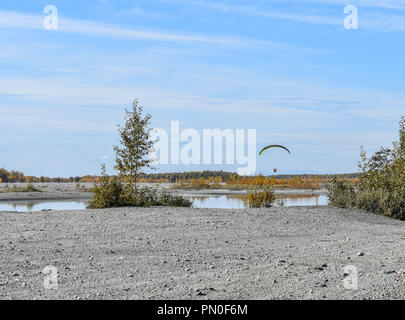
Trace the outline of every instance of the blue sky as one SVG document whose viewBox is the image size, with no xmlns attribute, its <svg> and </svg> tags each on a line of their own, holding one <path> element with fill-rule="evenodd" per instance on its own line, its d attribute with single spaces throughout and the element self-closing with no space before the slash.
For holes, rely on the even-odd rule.
<svg viewBox="0 0 405 320">
<path fill-rule="evenodd" d="M 110 169 L 115 164 L 112 146 L 118 142 L 116 124 L 121 123 L 125 109 L 135 97 L 153 117 L 152 127 L 168 129 L 171 120 L 179 120 L 181 128 L 256 129 L 258 148 L 271 143 L 284 144 L 292 150 L 292 157 L 275 150 L 259 158 L 257 164 L 258 172 L 268 173 L 275 167 L 282 173 L 333 173 L 356 172 L 360 146 L 373 153 L 380 145 L 388 146 L 397 138 L 398 122 L 404 111 L 405 2 L 401 0 L 218 0 L 139 0 L 135 1 L 89 0 L 78 3 L 71 1 L 0 1 L 0 167 L 21 170 L 28 175 L 68 176 L 99 173 L 100 163 L 105 162 Z M 344 7 L 349 4 L 356 5 L 359 11 L 359 30 L 347 30 L 343 27 Z M 44 7 L 51 4 L 58 8 L 59 30 L 45 30 L 42 26 Z M 236 166 L 208 166 L 160 165 L 157 171 L 174 171 L 212 169 L 235 170 Z"/>
</svg>

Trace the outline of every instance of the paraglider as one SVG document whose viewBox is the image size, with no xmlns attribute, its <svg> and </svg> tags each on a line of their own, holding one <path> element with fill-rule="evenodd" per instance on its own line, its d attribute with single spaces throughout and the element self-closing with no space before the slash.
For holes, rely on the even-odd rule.
<svg viewBox="0 0 405 320">
<path fill-rule="evenodd" d="M 262 155 L 263 152 L 268 149 L 273 148 L 281 148 L 285 150 L 289 153 L 291 154 L 291 152 L 285 147 L 281 145 L 270 145 L 266 147 L 265 147 L 260 151 L 259 156 Z"/>
</svg>

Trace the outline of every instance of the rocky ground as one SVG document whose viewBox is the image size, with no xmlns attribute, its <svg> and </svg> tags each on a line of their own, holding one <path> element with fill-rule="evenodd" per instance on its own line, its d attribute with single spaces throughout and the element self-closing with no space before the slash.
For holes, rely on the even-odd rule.
<svg viewBox="0 0 405 320">
<path fill-rule="evenodd" d="M 93 186 L 93 183 L 82 183 L 78 184 L 74 183 L 35 183 L 34 187 L 42 192 L 1 192 L 5 190 L 15 186 L 18 188 L 23 188 L 28 185 L 25 183 L 11 183 L 13 184 L 0 183 L 0 201 L 26 201 L 67 200 L 88 200 L 91 196 L 90 190 Z"/>
<path fill-rule="evenodd" d="M 405 299 L 405 223 L 360 211 L 325 207 L 286 207 L 284 208 L 228 210 L 222 209 L 160 208 L 125 208 L 98 210 L 24 213 L 0 212 L 0 299 L 293 299 Z M 344 288 L 345 269 L 348 264 L 358 270 L 358 290 Z M 58 272 L 58 289 L 45 289 L 44 282 L 50 277 L 42 272 L 46 266 L 55 266 Z"/>
</svg>

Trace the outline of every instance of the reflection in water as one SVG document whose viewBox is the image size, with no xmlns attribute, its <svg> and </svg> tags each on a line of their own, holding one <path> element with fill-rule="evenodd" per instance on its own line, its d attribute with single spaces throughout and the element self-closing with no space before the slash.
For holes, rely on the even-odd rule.
<svg viewBox="0 0 405 320">
<path fill-rule="evenodd" d="M 65 210 L 84 210 L 86 207 L 86 203 L 82 201 L 65 201 L 43 202 L 31 202 L 18 201 L 10 203 L 6 202 L 0 202 L 0 211 L 5 211 L 28 212 L 33 212 L 47 210 L 54 210 L 58 211 Z"/>
<path fill-rule="evenodd" d="M 193 203 L 193 207 L 198 208 L 220 208 L 237 209 L 241 209 L 245 208 L 246 196 L 242 195 L 212 195 L 208 196 L 192 196 L 190 197 Z"/>
<path fill-rule="evenodd" d="M 320 206 L 327 205 L 328 203 L 328 199 L 326 195 L 289 195 L 287 196 L 279 197 L 283 202 L 285 206 Z"/>
<path fill-rule="evenodd" d="M 13 202 L 0 202 L 0 211 L 33 212 L 47 210 L 53 210 L 57 211 L 66 210 L 82 210 L 86 209 L 86 203 L 82 201 L 66 201 L 32 202 L 17 201 Z M 246 195 L 210 195 L 208 196 L 190 196 L 191 199 L 195 208 L 213 208 L 236 209 L 242 209 L 248 207 Z M 314 206 L 327 205 L 328 201 L 327 196 L 323 195 L 287 195 L 279 197 L 274 206 Z"/>
<path fill-rule="evenodd" d="M 210 195 L 208 196 L 192 196 L 190 197 L 193 202 L 193 206 L 197 208 L 218 208 L 239 209 L 248 208 L 247 200 L 245 195 Z M 327 205 L 328 201 L 327 196 L 323 195 L 287 195 L 283 196 L 279 196 L 277 202 L 276 200 L 275 206 L 318 206 Z"/>
</svg>

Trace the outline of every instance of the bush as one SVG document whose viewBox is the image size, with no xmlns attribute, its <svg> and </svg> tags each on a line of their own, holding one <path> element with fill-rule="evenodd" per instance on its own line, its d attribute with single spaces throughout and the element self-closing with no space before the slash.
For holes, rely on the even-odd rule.
<svg viewBox="0 0 405 320">
<path fill-rule="evenodd" d="M 29 184 L 26 187 L 26 192 L 40 192 L 42 191 L 38 189 L 34 187 L 35 186 L 31 183 L 27 183 Z"/>
<path fill-rule="evenodd" d="M 347 184 L 341 181 L 334 177 L 331 185 L 327 186 L 328 194 L 329 204 L 333 206 L 340 207 L 350 207 L 354 205 L 356 201 L 356 193 L 354 187 Z"/>
<path fill-rule="evenodd" d="M 247 201 L 250 208 L 254 208 L 271 207 L 276 199 L 276 197 L 274 191 L 270 186 L 266 185 L 262 185 L 260 186 L 255 186 L 251 188 L 248 190 Z"/>
<path fill-rule="evenodd" d="M 206 182 L 204 178 L 201 178 L 197 179 L 192 179 L 191 182 L 191 188 L 194 189 L 209 189 L 210 187 L 210 185 Z"/>
<path fill-rule="evenodd" d="M 368 211 L 380 214 L 384 214 L 384 210 L 382 210 L 382 204 L 384 201 L 384 193 L 380 190 L 363 190 L 358 192 L 357 191 L 355 202 L 353 206 Z"/>
<path fill-rule="evenodd" d="M 101 176 L 98 182 L 96 182 L 93 188 L 93 194 L 91 199 L 87 207 L 92 209 L 99 208 L 107 208 L 111 207 L 118 206 L 122 203 L 122 195 L 124 188 L 122 183 L 118 177 L 111 177 L 106 174 L 105 166 L 102 164 L 102 170 Z"/>
<path fill-rule="evenodd" d="M 104 164 L 102 167 L 102 173 L 100 178 L 93 188 L 93 195 L 88 205 L 89 209 L 131 206 L 143 207 L 150 206 L 161 206 L 184 207 L 191 207 L 192 203 L 191 201 L 179 195 L 172 194 L 166 191 L 161 191 L 155 188 L 145 187 L 139 188 L 128 187 L 128 184 L 124 184 L 120 178 L 115 176 L 110 177 L 106 173 Z"/>
<path fill-rule="evenodd" d="M 8 193 L 27 192 L 42 192 L 42 190 L 35 188 L 33 184 L 32 183 L 28 183 L 27 186 L 23 187 L 18 187 L 15 185 L 14 185 L 10 188 L 7 183 L 5 188 L 1 190 L 0 191 L 0 192 L 4 193 Z"/>
<path fill-rule="evenodd" d="M 126 110 L 125 125 L 119 128 L 121 146 L 114 147 L 116 155 L 116 164 L 115 168 L 119 171 L 119 177 L 111 177 L 106 174 L 105 165 L 102 165 L 102 170 L 100 179 L 95 185 L 93 189 L 93 195 L 89 203 L 88 208 L 104 208 L 122 206 L 148 206 L 152 205 L 167 206 L 177 206 L 190 207 L 193 203 L 181 196 L 172 194 L 147 187 L 139 188 L 137 184 L 139 176 L 144 174 L 142 170 L 145 168 L 151 168 L 152 159 L 146 156 L 152 151 L 154 142 L 151 139 L 149 124 L 151 118 L 150 114 L 142 115 L 143 109 L 135 99 L 132 110 Z"/>
<path fill-rule="evenodd" d="M 361 152 L 361 161 L 359 165 L 361 172 L 358 185 L 354 188 L 341 182 L 334 181 L 329 190 L 329 194 L 330 204 L 336 206 L 355 207 L 394 218 L 398 219 L 405 220 L 405 117 L 403 117 L 400 123 L 400 143 L 394 142 L 392 149 L 382 148 L 368 159 L 364 151 Z"/>
<path fill-rule="evenodd" d="M 219 189 L 223 188 L 223 185 L 215 181 L 206 180 L 205 178 L 194 178 L 189 182 L 181 182 L 180 184 L 176 184 L 171 187 L 173 189 L 185 189 L 192 190 L 211 189 Z"/>
<path fill-rule="evenodd" d="M 161 191 L 155 188 L 145 187 L 141 187 L 143 188 L 138 188 L 137 194 L 135 198 L 136 204 L 138 206 L 160 206 L 183 207 L 192 207 L 192 202 L 180 195 L 170 193 L 166 191 Z"/>
</svg>

